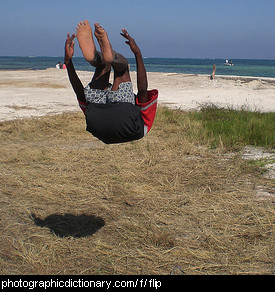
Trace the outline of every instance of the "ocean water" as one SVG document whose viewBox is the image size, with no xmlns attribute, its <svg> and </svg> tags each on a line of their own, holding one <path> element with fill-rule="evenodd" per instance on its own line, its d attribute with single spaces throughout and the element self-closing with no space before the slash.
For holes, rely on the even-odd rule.
<svg viewBox="0 0 275 292">
<path fill-rule="evenodd" d="M 232 59 L 234 66 L 224 66 L 225 60 L 223 59 L 194 59 L 188 58 L 184 59 L 178 58 L 144 58 L 144 62 L 147 72 L 154 72 L 176 73 L 193 74 L 204 74 L 211 75 L 213 68 L 213 64 L 216 64 L 216 75 L 231 75 L 242 76 L 265 77 L 271 77 L 275 78 L 275 60 L 263 60 L 241 59 Z M 55 68 L 55 65 L 60 61 L 61 63 L 64 57 L 0 57 L 0 70 L 18 70 L 22 69 L 39 70 L 43 70 L 49 68 Z M 75 57 L 73 60 L 76 70 L 93 71 L 93 69 L 82 57 Z M 136 70 L 135 58 L 128 58 L 131 72 Z"/>
</svg>

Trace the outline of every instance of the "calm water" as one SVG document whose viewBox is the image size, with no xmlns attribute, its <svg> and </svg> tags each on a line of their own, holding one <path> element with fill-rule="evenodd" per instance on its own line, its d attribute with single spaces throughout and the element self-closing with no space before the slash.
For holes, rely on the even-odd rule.
<svg viewBox="0 0 275 292">
<path fill-rule="evenodd" d="M 191 59 L 169 58 L 144 58 L 145 65 L 148 72 L 184 73 L 185 74 L 206 74 L 210 75 L 212 72 L 213 64 L 216 64 L 216 75 L 223 75 L 252 76 L 257 77 L 271 77 L 275 78 L 275 60 L 260 60 L 238 59 L 232 59 L 234 66 L 224 66 L 225 60 L 223 59 Z M 16 70 L 24 69 L 41 70 L 49 68 L 54 68 L 57 63 L 63 60 L 63 57 L 0 57 L 0 70 Z M 93 68 L 88 64 L 87 64 L 83 58 L 77 57 L 73 59 L 76 70 L 93 71 Z M 135 59 L 130 57 L 128 60 L 130 65 L 131 71 L 136 70 Z"/>
</svg>

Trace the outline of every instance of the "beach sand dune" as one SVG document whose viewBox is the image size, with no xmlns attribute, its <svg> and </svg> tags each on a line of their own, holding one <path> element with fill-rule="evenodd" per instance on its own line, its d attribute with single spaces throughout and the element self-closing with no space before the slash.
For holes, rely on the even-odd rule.
<svg viewBox="0 0 275 292">
<path fill-rule="evenodd" d="M 149 89 L 155 88 L 159 90 L 159 104 L 163 104 L 175 108 L 180 108 L 184 110 L 198 109 L 202 104 L 211 103 L 221 106 L 228 106 L 236 108 L 245 107 L 251 110 L 258 110 L 264 112 L 275 111 L 275 78 L 262 78 L 230 76 L 216 76 L 216 80 L 210 80 L 209 76 L 203 75 L 198 75 L 167 73 L 160 73 L 148 72 L 149 85 Z M 54 68 L 44 70 L 26 70 L 0 71 L 0 121 L 12 120 L 18 118 L 43 116 L 49 114 L 56 114 L 71 111 L 80 110 L 77 103 L 74 93 L 69 82 L 66 70 L 58 70 Z M 77 71 L 79 76 L 84 85 L 88 84 L 92 77 L 93 72 Z M 136 91 L 136 73 L 131 71 L 131 76 L 133 83 L 135 93 Z"/>
</svg>

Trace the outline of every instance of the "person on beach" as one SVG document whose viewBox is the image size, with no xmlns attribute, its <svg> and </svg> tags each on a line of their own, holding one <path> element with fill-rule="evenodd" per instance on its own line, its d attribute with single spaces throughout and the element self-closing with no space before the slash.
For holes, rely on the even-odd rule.
<svg viewBox="0 0 275 292">
<path fill-rule="evenodd" d="M 62 67 L 61 61 L 60 63 L 59 61 L 56 65 L 56 69 L 61 69 Z"/>
<path fill-rule="evenodd" d="M 130 77 L 128 62 L 125 57 L 113 50 L 105 30 L 97 23 L 94 24 L 95 27 L 94 34 L 99 44 L 101 52 L 96 49 L 93 37 L 92 29 L 88 21 L 86 20 L 77 25 L 77 32 L 71 36 L 68 32 L 65 47 L 65 62 L 70 82 L 77 97 L 79 104 L 85 115 L 87 130 L 106 144 L 127 142 L 140 139 L 148 133 L 152 126 L 155 116 L 157 104 L 158 92 L 156 89 L 148 91 L 148 84 L 146 71 L 143 63 L 141 51 L 134 40 L 124 28 L 121 34 L 126 40 L 126 42 L 135 56 L 137 68 L 137 86 L 138 92 L 136 96 L 133 92 L 133 89 Z M 72 60 L 74 53 L 74 38 L 77 37 L 80 48 L 86 61 L 96 68 L 91 82 L 84 88 L 76 73 Z M 114 79 L 113 84 L 108 83 L 112 67 L 114 71 Z"/>
</svg>

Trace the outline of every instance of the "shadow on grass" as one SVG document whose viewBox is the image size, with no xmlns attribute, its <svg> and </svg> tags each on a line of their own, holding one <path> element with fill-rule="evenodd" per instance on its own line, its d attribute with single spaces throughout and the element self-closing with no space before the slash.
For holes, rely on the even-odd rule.
<svg viewBox="0 0 275 292">
<path fill-rule="evenodd" d="M 78 216 L 70 214 L 66 214 L 62 215 L 56 214 L 48 216 L 44 220 L 38 217 L 34 214 L 31 214 L 31 217 L 36 225 L 42 227 L 46 227 L 50 229 L 53 233 L 60 237 L 69 237 L 69 236 L 77 238 L 85 237 L 90 236 L 97 232 L 101 228 L 105 225 L 105 221 L 101 218 L 93 215 L 78 215 Z"/>
</svg>

